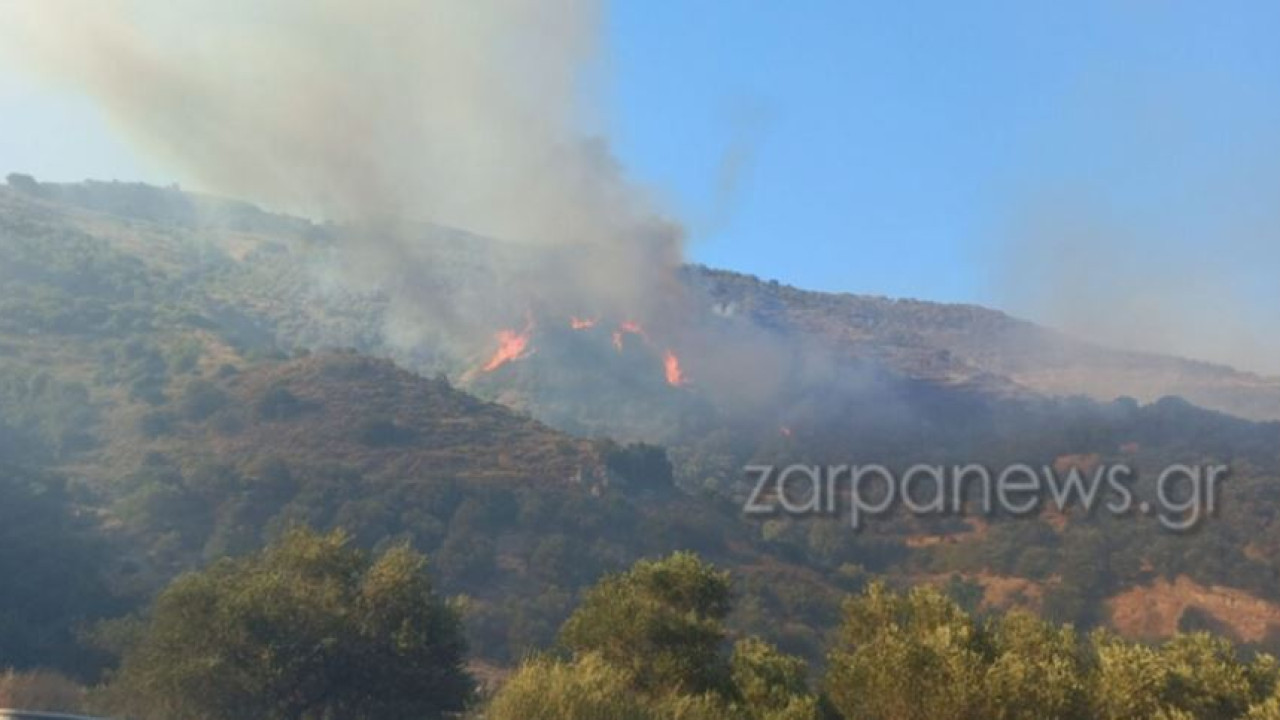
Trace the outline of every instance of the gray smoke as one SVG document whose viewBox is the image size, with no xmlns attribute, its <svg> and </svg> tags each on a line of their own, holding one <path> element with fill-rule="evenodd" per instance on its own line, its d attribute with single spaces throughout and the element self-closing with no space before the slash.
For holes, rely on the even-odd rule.
<svg viewBox="0 0 1280 720">
<path fill-rule="evenodd" d="M 323 0 L 227 1 L 45 0 L 0 8 L 0 42 L 33 71 L 83 91 L 99 102 L 119 131 L 190 185 L 336 221 L 353 228 L 331 268 L 347 279 L 390 294 L 395 322 L 404 336 L 490 332 L 494 323 L 515 322 L 532 303 L 555 312 L 636 317 L 661 316 L 655 304 L 671 301 L 672 272 L 681 262 L 681 230 L 658 213 L 644 193 L 627 180 L 604 142 L 590 136 L 591 106 L 584 76 L 596 56 L 601 10 L 597 0 Z M 414 222 L 424 220 L 502 241 L 447 260 L 482 264 L 489 281 L 481 287 L 450 287 L 440 271 L 442 247 Z"/>
<path fill-rule="evenodd" d="M 1011 229 L 997 274 L 1002 304 L 1083 338 L 1113 347 L 1161 353 L 1231 365 L 1239 369 L 1280 376 L 1280 293 L 1272 277 L 1280 262 L 1280 244 L 1277 239 L 1280 217 L 1245 219 L 1246 212 L 1225 212 L 1206 228 L 1182 228 L 1099 208 L 1098 204 L 1057 196 L 1049 203 L 1028 203 Z M 1171 207 L 1165 219 L 1177 220 L 1179 209 Z"/>
<path fill-rule="evenodd" d="M 1218 53 L 1218 45 L 1188 38 L 1176 61 L 1159 53 L 1135 68 L 1080 62 L 1075 90 L 1054 98 L 1048 112 L 1056 119 L 1027 132 L 1016 166 L 1009 169 L 1000 227 L 991 228 L 1000 241 L 993 248 L 993 300 L 1004 307 L 1102 344 L 1224 363 L 1245 370 L 1280 375 L 1280 286 L 1274 278 L 1280 259 L 1280 150 L 1273 121 L 1249 110 L 1265 90 L 1231 82 L 1214 73 L 1170 72 L 1200 54 L 1208 64 Z"/>
</svg>

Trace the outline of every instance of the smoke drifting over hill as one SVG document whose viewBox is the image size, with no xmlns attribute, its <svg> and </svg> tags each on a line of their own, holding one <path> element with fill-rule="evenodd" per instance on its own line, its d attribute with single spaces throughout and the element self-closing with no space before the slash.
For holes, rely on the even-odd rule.
<svg viewBox="0 0 1280 720">
<path fill-rule="evenodd" d="M 385 0 L 361 3 L 317 0 L 146 3 L 57 0 L 6 7 L 10 44 L 33 70 L 91 95 L 122 132 L 171 170 L 203 188 L 343 222 L 358 229 L 359 240 L 346 243 L 333 266 L 344 281 L 359 280 L 397 298 L 397 326 L 409 335 L 440 331 L 450 336 L 492 332 L 495 322 L 517 323 L 530 304 L 558 313 L 653 317 L 660 298 L 669 298 L 670 276 L 681 260 L 681 229 L 663 218 L 622 172 L 605 142 L 585 135 L 584 73 L 594 56 L 601 9 L 595 0 Z M 500 240 L 517 248 L 512 256 L 491 246 L 472 249 L 471 258 L 485 264 L 499 290 L 443 286 L 426 272 L 437 264 L 432 242 L 404 221 L 425 220 Z"/>
<path fill-rule="evenodd" d="M 1057 200 L 1049 206 L 1029 202 L 1010 233 L 1009 244 L 999 255 L 998 293 L 1005 304 L 1078 336 L 1112 347 L 1161 353 L 1228 364 L 1240 369 L 1280 376 L 1280 293 L 1272 277 L 1280 259 L 1280 248 L 1274 240 L 1278 222 L 1273 207 L 1243 192 L 1226 193 L 1208 183 L 1188 200 L 1212 206 L 1197 213 L 1205 227 L 1183 227 L 1173 211 L 1151 220 L 1138 213 L 1100 210 L 1095 203 Z"/>
</svg>

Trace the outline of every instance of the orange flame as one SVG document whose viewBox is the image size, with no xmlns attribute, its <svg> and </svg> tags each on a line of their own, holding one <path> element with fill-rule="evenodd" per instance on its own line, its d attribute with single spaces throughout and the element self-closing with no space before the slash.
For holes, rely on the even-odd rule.
<svg viewBox="0 0 1280 720">
<path fill-rule="evenodd" d="M 532 323 L 530 320 L 523 330 L 518 332 L 510 329 L 500 330 L 495 334 L 499 344 L 499 348 L 487 363 L 481 368 L 482 372 L 488 373 L 496 370 L 506 364 L 526 358 L 530 354 L 528 346 L 530 341 L 532 330 Z"/>
<path fill-rule="evenodd" d="M 597 324 L 598 319 L 594 319 L 580 318 L 575 316 L 570 318 L 570 325 L 573 330 L 584 330 L 592 328 Z"/>
<path fill-rule="evenodd" d="M 625 321 L 620 324 L 612 336 L 613 344 L 616 350 L 621 352 L 623 348 L 624 338 L 624 334 L 630 334 L 637 335 L 647 343 L 650 339 L 641 325 L 633 321 Z"/>
<path fill-rule="evenodd" d="M 665 374 L 667 383 L 674 387 L 681 387 L 686 385 L 688 381 L 682 370 L 679 359 L 673 351 L 667 350 L 664 357 Z"/>
</svg>

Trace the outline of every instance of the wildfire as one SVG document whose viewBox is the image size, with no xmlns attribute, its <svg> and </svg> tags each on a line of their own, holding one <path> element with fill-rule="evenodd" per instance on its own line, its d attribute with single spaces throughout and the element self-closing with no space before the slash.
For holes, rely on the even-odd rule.
<svg viewBox="0 0 1280 720">
<path fill-rule="evenodd" d="M 496 333 L 496 338 L 499 344 L 498 349 L 486 364 L 481 368 L 482 372 L 489 373 L 494 371 L 506 364 L 526 358 L 530 354 L 529 347 L 533 326 L 531 320 L 526 323 L 525 329 L 518 331 L 507 329 L 501 330 Z"/>
<path fill-rule="evenodd" d="M 523 329 L 501 329 L 494 334 L 498 347 L 486 363 L 466 373 L 469 378 L 478 373 L 491 373 L 510 363 L 522 360 L 534 354 L 531 345 L 534 326 L 534 320 L 531 313 L 527 315 Z M 640 324 L 634 321 L 625 321 L 618 324 L 612 335 L 613 344 L 620 353 L 624 348 L 625 339 L 629 334 L 640 338 L 647 347 L 655 350 L 659 347 Z M 665 380 L 671 387 L 687 387 L 690 382 L 676 353 L 668 347 L 662 355 Z M 572 316 L 568 318 L 568 326 L 575 331 L 588 330 L 598 325 L 602 319 L 598 317 L 591 318 Z"/>
<path fill-rule="evenodd" d="M 613 333 L 612 338 L 615 349 L 620 352 L 622 351 L 624 342 L 624 336 L 627 334 L 637 335 L 648 343 L 649 338 L 641 325 L 633 321 L 626 321 L 621 323 Z"/>
<path fill-rule="evenodd" d="M 679 359 L 673 351 L 667 350 L 664 356 L 664 363 L 666 380 L 668 384 L 674 387 L 681 387 L 686 385 L 688 381 L 682 370 Z"/>
</svg>

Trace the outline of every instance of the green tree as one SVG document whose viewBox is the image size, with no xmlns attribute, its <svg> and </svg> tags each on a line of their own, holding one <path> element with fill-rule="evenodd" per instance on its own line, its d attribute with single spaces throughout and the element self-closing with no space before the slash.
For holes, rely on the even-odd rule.
<svg viewBox="0 0 1280 720">
<path fill-rule="evenodd" d="M 1105 631 L 1093 635 L 1094 652 L 1097 656 L 1096 700 L 1097 716 L 1117 720 L 1153 717 L 1181 717 L 1214 720 L 1243 717 L 1251 708 L 1255 715 L 1264 711 L 1268 703 L 1265 698 L 1274 692 L 1277 676 L 1274 659 L 1262 654 L 1249 664 L 1241 663 L 1229 641 L 1202 633 L 1175 636 L 1159 648 L 1128 643 Z"/>
<path fill-rule="evenodd" d="M 92 671 L 92 663 L 75 641 L 76 625 L 116 611 L 100 569 L 105 556 L 100 542 L 86 522 L 73 512 L 70 494 L 62 478 L 0 465 L 0 576 L 4 579 L 0 595 L 0 668 L 54 667 L 78 673 Z"/>
<path fill-rule="evenodd" d="M 591 590 L 561 631 L 562 642 L 575 653 L 570 661 L 539 658 L 526 662 L 493 700 L 485 716 L 493 720 L 596 720 L 600 718 L 635 718 L 660 720 L 817 720 L 820 716 L 818 698 L 807 689 L 805 662 L 752 637 L 736 643 L 731 659 L 725 658 L 723 619 L 730 609 L 729 577 L 689 553 L 677 553 L 659 560 L 640 561 L 627 572 L 607 577 Z"/>
<path fill-rule="evenodd" d="M 990 634 L 995 656 L 986 671 L 984 679 L 985 716 L 994 720 L 1039 720 L 1043 718 L 1089 718 L 1089 695 L 1087 683 L 1088 661 L 1077 633 L 1069 626 L 1054 626 L 1022 611 L 991 620 Z"/>
<path fill-rule="evenodd" d="M 230 397 L 216 385 L 208 381 L 202 380 L 193 380 L 186 385 L 179 401 L 183 417 L 191 421 L 202 421 L 228 405 L 230 401 Z"/>
<path fill-rule="evenodd" d="M 612 720 L 657 720 L 657 716 L 631 687 L 631 679 L 625 671 L 608 663 L 600 655 L 588 653 L 571 663 L 557 661 L 549 658 L 536 658 L 523 664 L 518 672 L 509 679 L 490 704 L 484 716 L 490 720 L 590 720 L 608 718 Z"/>
<path fill-rule="evenodd" d="M 978 626 L 956 604 L 934 588 L 921 587 L 899 596 L 876 582 L 862 596 L 849 600 L 844 607 L 844 618 L 835 650 L 830 654 L 826 685 L 834 706 L 847 719 L 912 720 L 978 719 L 983 717 L 982 683 L 990 648 Z"/>
<path fill-rule="evenodd" d="M 727 688 L 728 668 L 720 652 L 725 636 L 724 620 L 730 609 L 730 580 L 727 572 L 718 571 L 691 553 L 680 552 L 659 560 L 641 560 L 630 571 L 605 578 L 587 593 L 581 606 L 572 614 L 560 633 L 563 644 L 578 654 L 597 653 L 610 665 L 625 671 L 636 689 L 648 692 L 664 691 L 694 694 Z"/>
<path fill-rule="evenodd" d="M 674 486 L 674 472 L 672 464 L 664 448 L 642 443 L 620 447 L 612 443 L 606 443 L 603 452 L 608 470 L 635 489 L 667 490 Z"/>
<path fill-rule="evenodd" d="M 818 699 L 809 691 L 806 680 L 807 667 L 802 659 L 781 653 L 776 647 L 757 638 L 747 638 L 736 643 L 731 659 L 731 674 L 735 693 L 747 716 L 755 720 L 799 720 L 819 717 Z"/>
<path fill-rule="evenodd" d="M 1229 641 L 1202 633 L 1175 636 L 1162 647 L 1161 655 L 1168 668 L 1171 685 L 1168 694 L 1174 705 L 1203 720 L 1223 720 L 1240 717 L 1250 707 L 1254 685 L 1248 667 L 1237 658 L 1235 649 Z"/>
<path fill-rule="evenodd" d="M 437 598 L 425 570 L 426 558 L 400 545 L 375 558 L 353 547 L 342 532 L 321 535 L 298 528 L 260 553 L 235 560 L 225 559 L 202 571 L 180 577 L 160 595 L 137 641 L 125 651 L 121 667 L 99 699 L 108 710 L 144 719 L 160 718 L 298 720 L 427 718 L 464 708 L 473 685 L 463 666 L 465 647 L 457 614 Z"/>
<path fill-rule="evenodd" d="M 1165 696 L 1170 680 L 1169 669 L 1157 650 L 1147 646 L 1128 643 L 1108 633 L 1099 632 L 1094 635 L 1093 644 L 1098 663 L 1095 687 L 1095 703 L 1097 717 L 1107 720 L 1134 720 L 1157 717 L 1166 712 Z"/>
</svg>

